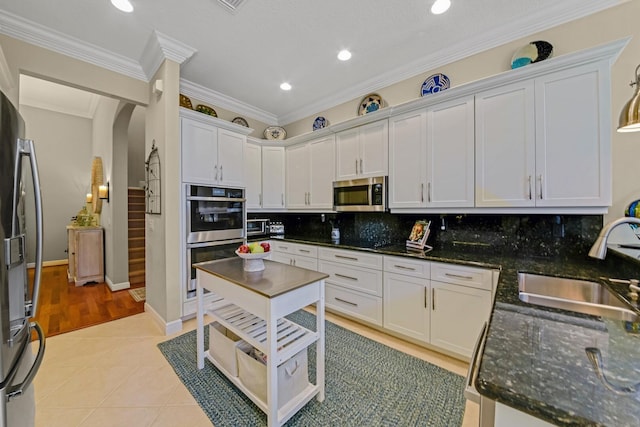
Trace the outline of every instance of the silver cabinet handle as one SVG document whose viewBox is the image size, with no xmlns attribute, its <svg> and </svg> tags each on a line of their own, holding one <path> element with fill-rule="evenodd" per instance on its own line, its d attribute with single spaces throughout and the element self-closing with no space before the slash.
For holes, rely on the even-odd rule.
<svg viewBox="0 0 640 427">
<path fill-rule="evenodd" d="M 358 159 L 355 159 L 355 172 L 357 176 L 358 173 Z"/>
<path fill-rule="evenodd" d="M 277 248 L 281 250 L 287 251 L 288 249 L 288 247 L 284 246 L 278 246 Z"/>
<path fill-rule="evenodd" d="M 414 271 L 417 269 L 410 267 L 408 267 L 400 265 L 394 265 L 395 268 L 406 270 Z"/>
<path fill-rule="evenodd" d="M 432 310 L 435 311 L 435 288 L 432 288 Z"/>
<path fill-rule="evenodd" d="M 427 296 L 427 289 L 428 288 L 424 287 L 424 306 L 425 310 L 427 307 L 427 303 L 428 305 L 427 301 L 428 297 Z"/>
<path fill-rule="evenodd" d="M 214 180 L 217 181 L 218 181 L 218 168 L 217 163 L 215 166 L 214 164 L 215 176 Z"/>
<path fill-rule="evenodd" d="M 474 277 L 461 275 L 450 273 L 445 273 L 445 276 L 455 278 L 467 280 L 472 280 L 473 278 Z"/>
<path fill-rule="evenodd" d="M 309 191 L 308 196 L 308 205 L 311 205 L 311 194 Z"/>
<path fill-rule="evenodd" d="M 335 255 L 334 254 L 335 258 L 348 259 L 346 260 L 358 261 L 358 258 L 354 257 L 352 257 L 341 255 Z"/>
<path fill-rule="evenodd" d="M 341 278 L 350 280 L 354 281 L 358 281 L 358 278 L 353 277 L 344 275 L 338 273 L 334 273 L 335 276 Z"/>
<path fill-rule="evenodd" d="M 310 250 L 300 249 L 299 248 L 299 252 L 305 253 L 309 253 L 311 252 Z"/>
<path fill-rule="evenodd" d="M 259 193 L 259 206 L 262 206 L 263 205 L 262 198 L 262 193 Z"/>
<path fill-rule="evenodd" d="M 532 178 L 530 174 L 528 177 L 528 197 L 530 201 L 532 198 L 532 189 L 531 184 Z"/>
<path fill-rule="evenodd" d="M 363 161 L 361 157 L 360 162 L 360 174 L 361 174 L 365 173 L 363 171 Z"/>
<path fill-rule="evenodd" d="M 427 200 L 430 204 L 431 200 L 431 182 L 428 182 L 427 187 Z"/>
<path fill-rule="evenodd" d="M 543 176 L 541 173 L 539 176 L 539 183 L 540 187 L 539 196 L 542 201 L 543 197 Z"/>
<path fill-rule="evenodd" d="M 221 164 L 220 169 L 220 179 L 221 181 L 225 180 L 223 178 L 223 167 Z"/>
<path fill-rule="evenodd" d="M 359 304 L 355 303 L 348 301 L 342 299 L 337 297 L 334 297 L 335 300 L 349 305 L 357 307 L 358 305 Z"/>
<path fill-rule="evenodd" d="M 421 202 L 424 202 L 424 183 L 421 183 L 420 186 L 421 186 L 420 190 L 421 196 Z"/>
<path fill-rule="evenodd" d="M 281 193 L 281 205 L 284 206 L 284 193 Z"/>
</svg>

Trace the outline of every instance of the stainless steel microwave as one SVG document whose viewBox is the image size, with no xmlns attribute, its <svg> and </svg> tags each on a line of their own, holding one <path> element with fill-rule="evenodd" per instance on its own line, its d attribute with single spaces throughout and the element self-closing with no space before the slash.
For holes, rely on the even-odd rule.
<svg viewBox="0 0 640 427">
<path fill-rule="evenodd" d="M 334 210 L 341 212 L 382 212 L 387 210 L 388 196 L 388 191 L 387 176 L 382 177 L 366 178 L 344 181 L 335 181 L 333 184 L 333 200 Z"/>
</svg>

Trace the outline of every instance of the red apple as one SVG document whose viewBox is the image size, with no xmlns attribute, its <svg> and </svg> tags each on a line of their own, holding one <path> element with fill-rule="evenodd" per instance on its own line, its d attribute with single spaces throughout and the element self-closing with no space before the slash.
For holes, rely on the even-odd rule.
<svg viewBox="0 0 640 427">
<path fill-rule="evenodd" d="M 264 248 L 265 253 L 270 251 L 270 244 L 267 242 L 263 242 L 259 244 Z"/>
<path fill-rule="evenodd" d="M 250 251 L 249 247 L 250 246 L 242 244 L 238 249 L 238 252 L 241 253 L 249 253 Z"/>
</svg>

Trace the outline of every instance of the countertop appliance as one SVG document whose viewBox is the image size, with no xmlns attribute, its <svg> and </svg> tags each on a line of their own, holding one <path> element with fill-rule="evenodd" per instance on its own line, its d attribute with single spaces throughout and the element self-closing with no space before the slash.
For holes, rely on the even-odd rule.
<svg viewBox="0 0 640 427">
<path fill-rule="evenodd" d="M 0 169 L 3 173 L 3 178 L 0 182 L 0 233 L 3 241 L 0 247 L 0 329 L 0 427 L 12 427 L 33 426 L 35 422 L 35 402 L 32 382 L 40 366 L 45 351 L 45 337 L 39 324 L 28 320 L 36 315 L 41 278 L 43 230 L 42 225 L 42 204 L 36 159 L 33 141 L 24 139 L 24 123 L 18 112 L 5 95 L 0 92 Z M 25 223 L 25 205 L 27 196 L 34 198 L 35 210 L 35 271 L 33 288 L 29 287 L 27 269 L 27 239 Z M 32 329 L 36 331 L 40 344 L 35 360 L 30 346 Z"/>
<path fill-rule="evenodd" d="M 383 212 L 387 210 L 388 198 L 388 189 L 387 176 L 382 177 L 378 177 L 341 181 L 335 181 L 333 184 L 333 200 L 334 210 L 341 212 Z"/>
<path fill-rule="evenodd" d="M 273 237 L 284 236 L 285 232 L 285 227 L 283 223 L 281 222 L 271 222 L 269 226 L 269 234 Z"/>
<path fill-rule="evenodd" d="M 270 220 L 262 218 L 263 219 L 247 219 L 246 226 L 246 234 L 248 238 L 268 238 L 270 233 Z"/>
</svg>

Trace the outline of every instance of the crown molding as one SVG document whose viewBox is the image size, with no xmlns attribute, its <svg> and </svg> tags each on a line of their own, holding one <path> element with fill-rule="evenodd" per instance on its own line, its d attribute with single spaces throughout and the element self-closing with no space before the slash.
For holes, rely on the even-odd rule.
<svg viewBox="0 0 640 427">
<path fill-rule="evenodd" d="M 584 0 L 579 4 L 568 7 L 560 2 L 551 10 L 547 9 L 495 29 L 471 40 L 466 40 L 443 51 L 436 51 L 419 59 L 365 81 L 335 95 L 326 97 L 316 102 L 307 103 L 304 107 L 280 116 L 278 122 L 282 125 L 286 125 L 363 96 L 368 93 L 374 92 L 402 81 L 441 67 L 470 56 L 502 45 L 510 42 L 589 15 L 632 0 Z"/>
<path fill-rule="evenodd" d="M 139 80 L 148 81 L 140 65 L 135 61 L 79 39 L 74 38 L 54 30 L 5 11 L 0 10 L 0 33 L 24 42 L 75 58 L 92 64 Z"/>
<path fill-rule="evenodd" d="M 180 93 L 193 98 L 234 112 L 247 117 L 260 121 L 269 125 L 278 125 L 278 118 L 273 114 L 213 90 L 189 81 L 185 79 L 180 79 Z"/>
<path fill-rule="evenodd" d="M 180 64 L 182 64 L 191 58 L 197 51 L 197 50 L 154 29 L 146 44 L 141 57 L 140 62 L 148 81 L 150 81 L 157 71 L 164 60 L 168 59 Z"/>
</svg>

